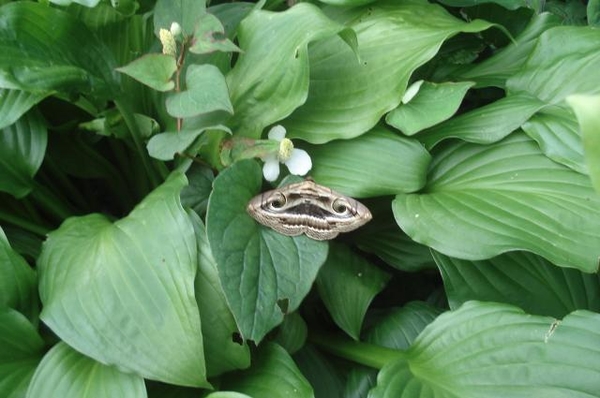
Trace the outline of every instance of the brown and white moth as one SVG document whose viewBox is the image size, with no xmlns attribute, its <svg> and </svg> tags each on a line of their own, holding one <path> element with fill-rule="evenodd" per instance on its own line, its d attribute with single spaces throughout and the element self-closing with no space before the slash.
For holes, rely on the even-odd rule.
<svg viewBox="0 0 600 398">
<path fill-rule="evenodd" d="M 258 222 L 284 235 L 295 236 L 303 233 L 314 240 L 329 240 L 335 238 L 339 233 L 352 231 L 368 222 L 372 217 L 369 209 L 353 198 L 341 194 L 327 187 L 316 184 L 311 178 L 304 181 L 262 193 L 253 198 L 247 205 L 247 212 Z"/>
</svg>

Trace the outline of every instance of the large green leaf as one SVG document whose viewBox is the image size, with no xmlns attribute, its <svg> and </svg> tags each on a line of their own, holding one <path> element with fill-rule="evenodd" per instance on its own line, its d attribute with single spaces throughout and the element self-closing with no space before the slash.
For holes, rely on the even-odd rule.
<svg viewBox="0 0 600 398">
<path fill-rule="evenodd" d="M 37 332 L 35 327 L 21 314 L 13 309 L 5 308 L 0 308 L 0 396 L 7 398 L 20 398 L 24 397 L 31 378 L 43 354 L 44 342 Z"/>
<path fill-rule="evenodd" d="M 38 262 L 40 277 L 40 294 L 44 307 L 40 317 L 57 335 L 75 349 L 106 365 L 114 365 L 147 378 L 174 384 L 194 386 L 206 386 L 200 319 L 194 295 L 193 280 L 197 270 L 197 252 L 194 232 L 190 221 L 179 202 L 180 191 L 187 181 L 182 174 L 177 173 L 150 194 L 126 217 L 113 223 L 99 213 L 69 219 L 57 230 L 49 234 Z"/>
<path fill-rule="evenodd" d="M 217 266 L 212 254 L 208 241 L 205 228 L 200 218 L 193 211 L 190 215 L 195 230 L 198 247 L 198 264 L 199 268 L 194 282 L 196 298 L 202 321 L 202 329 L 205 352 L 207 371 L 209 377 L 221 374 L 227 371 L 245 368 L 250 365 L 250 354 L 248 346 L 234 341 L 231 336 L 237 333 L 237 327 L 232 314 L 228 307 L 226 299 L 219 278 Z"/>
<path fill-rule="evenodd" d="M 461 32 L 479 32 L 493 25 L 480 20 L 467 23 L 453 17 L 441 7 L 423 0 L 411 0 L 403 1 L 387 0 L 361 7 L 349 8 L 328 8 L 327 12 L 335 20 L 345 24 L 357 33 L 360 62 L 356 60 L 355 54 L 336 36 L 313 44 L 310 53 L 310 91 L 305 104 L 299 108 L 283 123 L 288 129 L 290 135 L 314 143 L 323 143 L 334 139 L 355 137 L 369 130 L 376 125 L 382 116 L 399 105 L 412 72 L 433 57 L 447 38 Z"/>
<path fill-rule="evenodd" d="M 30 192 L 34 184 L 33 179 L 43 160 L 46 152 L 47 134 L 45 123 L 39 113 L 31 111 L 14 123 L 0 131 L 0 176 L 0 191 L 7 192 L 18 198 L 25 196 Z"/>
<path fill-rule="evenodd" d="M 348 247 L 338 244 L 331 243 L 328 258 L 318 275 L 316 283 L 320 296 L 336 324 L 349 335 L 358 341 L 362 325 L 363 319 L 369 306 L 375 295 L 382 291 L 391 276 L 351 251 Z"/>
<path fill-rule="evenodd" d="M 561 266 L 578 268 L 587 272 L 597 271 L 600 252 L 600 197 L 594 192 L 587 177 L 550 160 L 541 153 L 537 144 L 522 133 L 514 133 L 504 140 L 492 145 L 480 145 L 458 142 L 446 146 L 435 154 L 429 173 L 429 182 L 421 194 L 398 194 L 392 205 L 396 220 L 403 230 L 416 241 L 431 247 L 449 256 L 472 260 L 486 259 L 507 251 L 522 249 L 534 252 Z"/>
<path fill-rule="evenodd" d="M 431 159 L 429 154 L 418 141 L 392 133 L 384 127 L 375 127 L 368 133 L 350 140 L 336 140 L 323 145 L 310 146 L 306 148 L 310 155 L 313 163 L 313 167 L 310 174 L 317 182 L 354 197 L 369 197 L 394 194 L 402 192 L 413 192 L 421 188 L 425 183 L 427 168 Z"/>
<path fill-rule="evenodd" d="M 262 178 L 260 168 L 255 160 L 244 160 L 235 163 L 224 171 L 215 179 L 208 206 L 206 226 L 211 249 L 219 270 L 219 276 L 228 302 L 243 337 L 259 342 L 265 334 L 283 320 L 284 311 L 294 311 L 310 289 L 319 269 L 327 257 L 327 243 L 312 240 L 303 235 L 295 237 L 284 236 L 255 222 L 246 212 L 246 207 L 251 198 L 259 193 Z"/>
<path fill-rule="evenodd" d="M 548 317 L 529 315 L 512 306 L 490 303 L 470 302 L 455 311 L 442 314 L 422 332 L 403 358 L 388 363 L 379 373 L 376 388 L 370 392 L 369 398 L 437 398 L 489 398 L 554 397 L 587 398 L 595 397 L 600 389 L 600 315 L 585 311 L 574 312 L 561 321 Z"/>
<path fill-rule="evenodd" d="M 29 317 L 34 323 L 37 319 L 38 308 L 37 283 L 37 277 L 35 272 L 19 254 L 12 249 L 2 228 L 0 228 L 0 307 L 5 307 L 12 308 L 19 311 Z"/>
<path fill-rule="evenodd" d="M 104 365 L 89 358 L 74 350 L 62 341 L 51 349 L 44 357 L 34 375 L 27 393 L 27 398 L 45 397 L 50 398 L 73 398 L 90 397 L 105 398 L 120 397 L 143 398 L 147 396 L 143 378 L 129 373 L 123 373 L 114 367 Z"/>
<path fill-rule="evenodd" d="M 583 144 L 585 152 L 585 159 L 592 183 L 595 187 L 596 191 L 600 193 L 600 115 L 598 111 L 600 110 L 600 96 L 596 95 L 595 96 L 578 95 L 567 97 L 568 104 L 573 108 L 578 120 L 582 134 Z"/>
<path fill-rule="evenodd" d="M 235 66 L 227 76 L 227 80 L 235 112 L 231 126 L 241 134 L 258 138 L 264 127 L 287 116 L 306 100 L 309 82 L 308 47 L 309 43 L 334 35 L 339 34 L 351 44 L 355 38 L 350 30 L 346 30 L 340 25 L 330 20 L 314 5 L 307 3 L 300 3 L 284 12 L 275 12 L 256 10 L 243 20 L 238 29 L 239 46 L 243 50 Z"/>
<path fill-rule="evenodd" d="M 584 274 L 579 270 L 557 267 L 540 257 L 528 252 L 509 252 L 488 260 L 478 261 L 459 260 L 434 251 L 433 254 L 444 281 L 445 290 L 451 308 L 455 309 L 468 300 L 493 301 L 512 304 L 524 309 L 527 313 L 562 317 L 578 309 L 585 309 L 600 312 L 600 280 L 598 274 Z"/>
<path fill-rule="evenodd" d="M 65 12 L 39 3 L 29 2 L 13 2 L 0 7 L 0 87 L 35 92 L 46 92 L 50 90 L 56 90 L 69 93 L 78 92 L 103 96 L 113 96 L 118 89 L 118 77 L 114 69 L 115 63 L 108 50 L 88 29 L 85 25 Z"/>
<path fill-rule="evenodd" d="M 16 90 L 0 89 L 0 130 L 14 123 L 34 105 L 50 94 L 49 92 L 45 93 L 35 93 Z"/>
<path fill-rule="evenodd" d="M 223 385 L 224 389 L 239 392 L 255 398 L 263 397 L 278 398 L 288 397 L 292 398 L 296 397 L 301 398 L 303 397 L 310 398 L 314 397 L 312 389 L 310 385 L 296 366 L 293 360 L 283 348 L 273 343 L 267 343 L 261 347 L 253 361 L 253 365 L 249 370 L 232 375 L 223 381 Z"/>
<path fill-rule="evenodd" d="M 455 117 L 428 130 L 418 135 L 419 140 L 424 143 L 426 147 L 431 148 L 443 139 L 452 138 L 459 138 L 466 141 L 480 143 L 490 143 L 498 141 L 517 129 L 539 110 L 544 107 L 545 103 L 526 93 L 522 93 L 505 97 L 499 100 Z"/>
</svg>

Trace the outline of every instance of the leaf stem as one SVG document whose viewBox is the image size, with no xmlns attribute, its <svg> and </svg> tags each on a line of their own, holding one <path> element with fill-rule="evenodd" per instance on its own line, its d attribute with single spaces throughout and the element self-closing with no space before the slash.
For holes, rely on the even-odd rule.
<svg viewBox="0 0 600 398">
<path fill-rule="evenodd" d="M 388 363 L 395 360 L 405 357 L 405 352 L 400 350 L 392 349 L 362 342 L 358 342 L 337 336 L 318 333 L 313 333 L 309 335 L 309 341 L 322 349 L 342 358 L 373 368 L 380 369 Z"/>
<path fill-rule="evenodd" d="M 9 213 L 8 212 L 0 211 L 0 221 L 6 222 L 42 237 L 45 237 L 50 230 L 40 225 Z"/>
</svg>

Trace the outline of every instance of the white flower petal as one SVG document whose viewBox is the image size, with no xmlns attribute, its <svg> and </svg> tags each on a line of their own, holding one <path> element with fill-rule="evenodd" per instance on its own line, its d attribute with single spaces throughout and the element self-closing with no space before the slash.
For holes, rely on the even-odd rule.
<svg viewBox="0 0 600 398">
<path fill-rule="evenodd" d="M 312 167 L 312 162 L 310 156 L 305 150 L 294 148 L 290 157 L 285 163 L 291 173 L 295 175 L 305 175 Z"/>
<path fill-rule="evenodd" d="M 424 82 L 423 80 L 419 80 L 419 81 L 414 82 L 411 86 L 407 88 L 401 101 L 403 104 L 407 104 L 419 91 L 421 86 Z"/>
<path fill-rule="evenodd" d="M 277 126 L 272 127 L 268 133 L 268 139 L 280 141 L 284 138 L 286 134 L 286 130 L 283 126 L 279 125 L 275 125 Z"/>
<path fill-rule="evenodd" d="M 265 161 L 263 168 L 263 175 L 266 181 L 275 181 L 278 177 L 280 172 L 280 168 L 278 160 L 275 156 L 269 156 Z"/>
</svg>

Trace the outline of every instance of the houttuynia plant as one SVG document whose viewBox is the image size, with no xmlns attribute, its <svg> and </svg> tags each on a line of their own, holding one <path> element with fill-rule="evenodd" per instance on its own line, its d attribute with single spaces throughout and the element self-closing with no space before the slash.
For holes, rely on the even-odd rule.
<svg viewBox="0 0 600 398">
<path fill-rule="evenodd" d="M 235 2 L 195 0 L 72 0 L 0 1 L 0 396 L 9 398 L 132 397 L 296 397 L 445 398 L 600 397 L 600 31 L 600 1 L 448 0 L 336 0 Z M 286 223 L 312 219 L 324 233 L 290 236 Z M 255 218 L 268 204 L 277 215 L 262 226 Z M 253 197 L 281 186 L 276 195 Z M 344 218 L 349 227 L 332 224 Z"/>
</svg>

